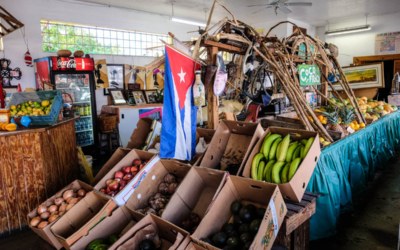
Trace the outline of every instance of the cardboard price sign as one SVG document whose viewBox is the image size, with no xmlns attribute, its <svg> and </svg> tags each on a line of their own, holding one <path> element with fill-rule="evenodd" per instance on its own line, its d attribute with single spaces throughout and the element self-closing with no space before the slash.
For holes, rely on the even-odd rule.
<svg viewBox="0 0 400 250">
<path fill-rule="evenodd" d="M 299 76 L 300 86 L 315 85 L 319 85 L 321 84 L 320 77 L 320 72 L 318 66 L 314 65 L 299 65 L 298 68 Z"/>
</svg>

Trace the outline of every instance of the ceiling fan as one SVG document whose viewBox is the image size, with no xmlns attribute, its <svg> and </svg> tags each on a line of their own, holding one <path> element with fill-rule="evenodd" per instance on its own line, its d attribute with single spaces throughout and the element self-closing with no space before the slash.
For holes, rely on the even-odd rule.
<svg viewBox="0 0 400 250">
<path fill-rule="evenodd" d="M 288 3 L 289 0 L 269 0 L 269 4 L 250 5 L 247 7 L 266 6 L 266 8 L 263 8 L 253 13 L 254 14 L 259 12 L 265 9 L 272 8 L 274 8 L 276 15 L 278 14 L 277 11 L 278 9 L 282 11 L 283 13 L 288 14 L 292 12 L 287 6 L 312 6 L 312 3 L 308 2 L 298 2 Z"/>
</svg>

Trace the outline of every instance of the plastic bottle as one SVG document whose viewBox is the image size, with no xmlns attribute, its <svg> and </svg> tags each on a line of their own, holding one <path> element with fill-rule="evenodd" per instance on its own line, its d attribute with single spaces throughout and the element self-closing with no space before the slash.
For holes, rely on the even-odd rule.
<svg viewBox="0 0 400 250">
<path fill-rule="evenodd" d="M 82 106 L 83 105 L 79 105 L 79 114 L 80 116 L 84 116 L 84 110 Z"/>
<path fill-rule="evenodd" d="M 195 107 L 196 105 L 200 114 L 200 122 L 199 120 L 200 125 L 203 125 L 202 114 L 202 106 L 206 105 L 205 104 L 205 89 L 204 85 L 201 80 L 201 71 L 196 71 L 195 74 L 196 74 L 196 78 L 195 82 L 193 86 L 193 95 Z"/>
<path fill-rule="evenodd" d="M 85 130 L 88 130 L 89 128 L 89 119 L 85 119 Z"/>
<path fill-rule="evenodd" d="M 88 105 L 86 104 L 82 105 L 84 106 L 84 116 L 88 116 Z"/>
<path fill-rule="evenodd" d="M 91 119 L 89 119 L 88 124 L 88 129 L 92 129 L 92 123 Z"/>
<path fill-rule="evenodd" d="M 91 110 L 91 104 L 88 104 L 88 114 L 90 117 L 92 113 Z"/>
</svg>

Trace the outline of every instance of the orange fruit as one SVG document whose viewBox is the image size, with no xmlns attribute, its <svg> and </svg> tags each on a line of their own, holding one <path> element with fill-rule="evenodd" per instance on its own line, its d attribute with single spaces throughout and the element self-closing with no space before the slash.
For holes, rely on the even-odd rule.
<svg viewBox="0 0 400 250">
<path fill-rule="evenodd" d="M 355 125 L 356 124 L 352 123 L 351 122 L 350 127 L 355 130 Z"/>
<path fill-rule="evenodd" d="M 367 127 L 366 126 L 365 123 L 361 122 L 363 123 L 360 123 L 360 127 L 363 128 Z"/>
<path fill-rule="evenodd" d="M 360 129 L 360 125 L 359 124 L 355 124 L 354 128 L 355 126 L 355 128 L 353 129 L 358 130 Z"/>
</svg>

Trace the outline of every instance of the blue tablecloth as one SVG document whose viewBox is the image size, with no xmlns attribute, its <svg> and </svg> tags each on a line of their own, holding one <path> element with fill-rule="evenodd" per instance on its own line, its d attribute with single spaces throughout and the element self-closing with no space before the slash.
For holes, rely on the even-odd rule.
<svg viewBox="0 0 400 250">
<path fill-rule="evenodd" d="M 308 185 L 307 190 L 313 192 L 321 194 L 321 198 L 317 199 L 316 212 L 311 219 L 310 240 L 314 240 L 331 236 L 336 233 L 336 224 L 340 213 L 351 211 L 353 208 L 352 197 L 360 194 L 366 190 L 367 186 L 367 181 L 372 179 L 377 169 L 383 168 L 387 162 L 394 154 L 396 150 L 400 148 L 400 110 L 384 117 L 376 122 L 350 136 L 322 150 L 320 158 Z"/>
</svg>

